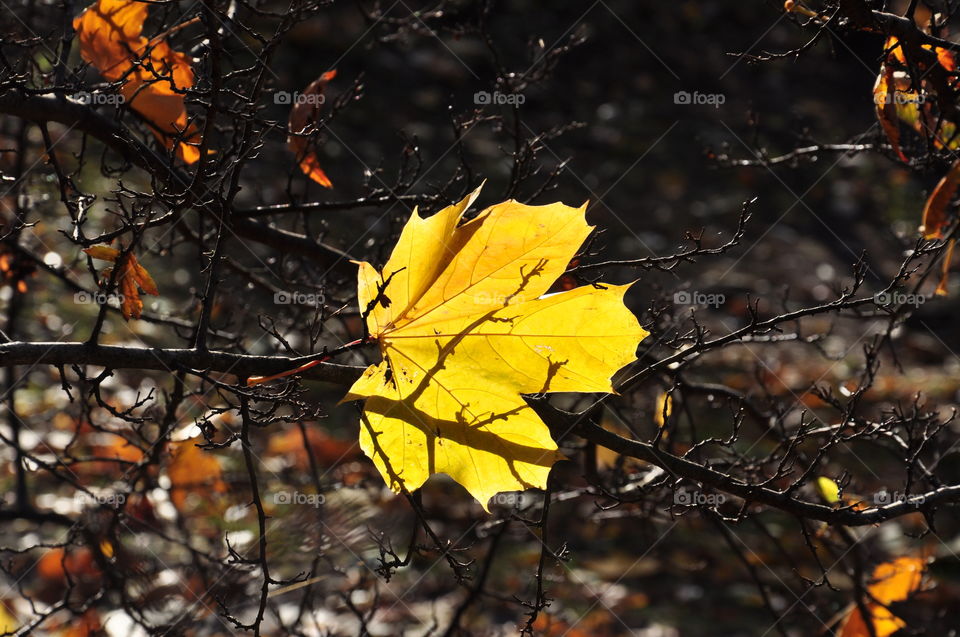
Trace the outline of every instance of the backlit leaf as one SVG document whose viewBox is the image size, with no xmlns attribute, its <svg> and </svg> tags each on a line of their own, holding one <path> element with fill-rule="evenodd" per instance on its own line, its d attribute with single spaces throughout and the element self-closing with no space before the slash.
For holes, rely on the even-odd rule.
<svg viewBox="0 0 960 637">
<path fill-rule="evenodd" d="M 115 262 L 117 258 L 120 254 L 120 250 L 104 245 L 96 245 L 84 249 L 83 252 L 96 259 Z"/>
<path fill-rule="evenodd" d="M 383 270 L 361 262 L 357 297 L 371 336 L 378 342 L 384 361 L 369 367 L 344 400 L 366 399 L 360 437 L 361 446 L 394 491 L 413 491 L 434 473 L 445 473 L 465 487 L 484 507 L 494 493 L 544 486 L 551 467 L 561 457 L 546 425 L 527 404 L 520 394 L 563 391 L 612 392 L 611 375 L 634 359 L 638 343 L 648 334 L 622 302 L 629 285 L 587 286 L 547 295 L 592 229 L 584 219 L 585 209 L 562 205 L 528 206 L 511 200 L 491 207 L 460 226 L 461 216 L 479 193 L 475 193 L 425 220 L 414 210 Z"/>
<path fill-rule="evenodd" d="M 332 188 L 332 183 L 320 166 L 316 152 L 314 138 L 308 136 L 320 120 L 320 108 L 323 103 L 323 93 L 326 86 L 336 75 L 336 69 L 322 74 L 319 78 L 307 86 L 297 98 L 291 109 L 288 124 L 290 135 L 288 139 L 288 147 L 296 156 L 298 164 L 305 175 L 317 183 L 328 188 Z"/>
<path fill-rule="evenodd" d="M 147 40 L 141 36 L 143 24 L 147 18 L 149 5 L 145 3 L 128 0 L 99 0 L 90 6 L 73 21 L 73 27 L 76 32 L 80 45 L 80 53 L 84 60 L 94 65 L 105 78 L 111 81 L 120 80 L 131 66 L 131 58 L 145 47 Z"/>
<path fill-rule="evenodd" d="M 946 296 L 949 292 L 948 285 L 949 274 L 955 247 L 956 243 L 956 239 L 950 239 L 941 266 L 941 276 L 937 287 L 935 291 L 935 295 L 940 296 Z"/>
<path fill-rule="evenodd" d="M 897 110 L 895 102 L 895 88 L 893 84 L 893 68 L 884 63 L 877 78 L 873 91 L 873 96 L 877 118 L 891 146 L 901 161 L 907 163 L 909 161 L 900 148 L 900 133 L 897 121 Z"/>
<path fill-rule="evenodd" d="M 839 502 L 839 487 L 835 481 L 827 477 L 821 476 L 817 478 L 816 484 L 818 493 L 824 501 L 830 504 L 834 504 Z"/>
<path fill-rule="evenodd" d="M 673 401 L 670 392 L 661 392 L 658 396 L 656 401 L 654 415 L 654 422 L 658 428 L 663 428 L 672 412 L 672 405 Z"/>
<path fill-rule="evenodd" d="M 872 583 L 866 588 L 871 599 L 865 603 L 872 623 L 873 633 L 876 637 L 887 637 L 906 627 L 906 623 L 891 612 L 887 605 L 905 600 L 920 587 L 925 566 L 925 559 L 917 557 L 900 557 L 890 562 L 882 563 L 875 568 L 872 575 Z M 840 632 L 840 637 L 868 637 L 871 633 L 858 607 L 854 606 Z"/>
<path fill-rule="evenodd" d="M 147 17 L 149 4 L 130 0 L 98 0 L 73 21 L 73 25 L 80 43 L 80 53 L 84 60 L 94 65 L 105 78 L 111 81 L 123 81 L 120 91 L 126 104 L 145 119 L 157 138 L 168 148 L 173 148 L 175 143 L 177 155 L 187 163 L 195 163 L 199 158 L 199 151 L 194 145 L 198 140 L 198 130 L 188 124 L 183 91 L 193 86 L 194 77 L 188 56 L 171 48 L 163 36 L 150 41 L 142 35 L 143 24 Z M 173 139 L 182 133 L 186 143 L 176 143 Z"/>
<path fill-rule="evenodd" d="M 930 139 L 937 148 L 957 148 L 960 144 L 955 123 L 940 116 L 935 107 L 937 100 L 932 98 L 935 91 L 927 77 L 929 65 L 925 59 L 913 59 L 914 68 L 908 64 L 904 48 L 894 36 L 887 39 L 885 46 L 886 60 L 880 74 L 893 72 L 887 83 L 886 102 L 892 104 L 898 118 L 909 125 L 926 140 Z M 935 53 L 939 65 L 948 73 L 955 73 L 956 61 L 951 51 L 925 44 L 921 48 Z M 889 129 L 895 125 L 893 121 L 886 122 L 878 113 L 878 118 L 889 138 Z M 887 108 L 884 118 L 890 120 L 890 109 Z M 921 71 L 919 78 L 914 78 L 914 70 Z M 875 100 L 879 97 L 875 89 Z M 899 141 L 899 128 L 896 135 Z"/>
<path fill-rule="evenodd" d="M 950 50 L 929 44 L 923 44 L 921 47 L 936 54 L 938 63 L 946 70 L 951 72 L 956 71 L 957 67 L 955 58 Z M 901 65 L 907 66 L 907 60 L 903 48 L 898 39 L 894 36 L 889 36 L 885 43 L 885 51 L 890 59 L 891 58 Z M 922 71 L 926 66 L 922 60 L 917 60 L 916 63 Z"/>
<path fill-rule="evenodd" d="M 121 312 L 125 319 L 140 318 L 143 307 L 140 292 L 157 296 L 159 292 L 157 286 L 148 272 L 139 262 L 131 251 L 123 260 L 123 264 L 116 278 L 117 287 L 121 296 Z M 116 262 L 122 253 L 118 250 L 105 245 L 88 247 L 82 251 L 96 259 Z M 109 271 L 105 269 L 100 275 L 105 279 L 109 279 Z"/>
<path fill-rule="evenodd" d="M 951 167 L 945 176 L 940 180 L 931 193 L 924 207 L 921 230 L 925 239 L 932 239 L 943 238 L 943 232 L 950 223 L 949 206 L 960 184 L 960 160 L 957 160 Z"/>
<path fill-rule="evenodd" d="M 897 37 L 889 36 L 885 42 L 884 49 L 888 59 L 892 58 L 901 64 L 906 66 L 906 58 L 902 48 Z"/>
</svg>

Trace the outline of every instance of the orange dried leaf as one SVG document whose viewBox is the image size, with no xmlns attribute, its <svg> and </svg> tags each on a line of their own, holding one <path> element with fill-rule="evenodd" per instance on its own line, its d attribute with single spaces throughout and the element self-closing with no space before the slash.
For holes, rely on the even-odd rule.
<svg viewBox="0 0 960 637">
<path fill-rule="evenodd" d="M 148 12 L 148 4 L 129 0 L 98 0 L 73 21 L 73 25 L 79 39 L 81 56 L 110 81 L 124 81 L 120 90 L 126 104 L 145 119 L 157 138 L 169 149 L 175 146 L 178 156 L 189 164 L 199 160 L 199 151 L 195 146 L 199 136 L 196 128 L 188 124 L 183 91 L 193 86 L 194 78 L 188 55 L 173 50 L 163 37 L 153 42 L 142 36 L 142 28 Z M 173 140 L 182 134 L 184 142 L 179 144 Z"/>
<path fill-rule="evenodd" d="M 109 434 L 109 442 L 95 446 L 93 450 L 94 455 L 105 458 L 111 458 L 126 462 L 138 463 L 144 458 L 143 450 L 131 443 L 127 439 L 122 436 L 114 434 Z"/>
<path fill-rule="evenodd" d="M 900 44 L 898 39 L 894 36 L 889 36 L 884 45 L 884 51 L 886 52 L 888 60 L 892 58 L 901 64 L 906 65 L 906 61 L 902 46 Z"/>
<path fill-rule="evenodd" d="M 948 208 L 960 184 L 960 159 L 951 166 L 947 173 L 933 189 L 924 207 L 921 230 L 926 239 L 942 238 L 944 229 L 949 225 L 949 219 Z"/>
<path fill-rule="evenodd" d="M 332 188 L 332 183 L 320 166 L 311 138 L 307 136 L 320 120 L 320 108 L 323 102 L 323 93 L 327 84 L 336 76 L 337 70 L 332 70 L 322 74 L 319 78 L 307 86 L 291 108 L 288 124 L 290 134 L 288 138 L 288 147 L 295 155 L 302 172 L 315 182 L 327 188 Z"/>
<path fill-rule="evenodd" d="M 935 295 L 940 296 L 946 296 L 948 293 L 948 281 L 949 273 L 956 241 L 956 239 L 950 239 L 941 267 L 941 277 L 938 286 L 935 291 Z"/>
<path fill-rule="evenodd" d="M 46 552 L 37 563 L 36 570 L 39 576 L 46 579 L 53 579 L 63 577 L 66 570 L 65 563 L 65 552 L 63 548 L 55 548 Z"/>
<path fill-rule="evenodd" d="M 200 157 L 199 149 L 195 145 L 200 137 L 197 129 L 189 124 L 184 103 L 184 90 L 193 86 L 194 78 L 187 55 L 172 50 L 165 40 L 151 46 L 148 58 L 135 68 L 121 90 L 127 104 L 145 118 L 156 136 L 168 149 L 174 146 L 173 138 L 183 133 L 185 143 L 177 144 L 177 155 L 187 163 L 195 163 Z"/>
<path fill-rule="evenodd" d="M 137 446 L 131 443 L 125 437 L 115 434 L 100 434 L 97 439 L 97 444 L 92 446 L 91 452 L 98 460 L 89 464 L 85 469 L 90 475 L 109 476 L 119 475 L 128 469 L 128 463 L 140 463 L 144 458 L 144 451 Z"/>
<path fill-rule="evenodd" d="M 123 265 L 117 277 L 117 285 L 121 298 L 121 312 L 125 319 L 140 318 L 143 307 L 140 292 L 157 296 L 159 292 L 156 284 L 148 272 L 139 262 L 134 254 L 128 253 L 123 261 Z M 119 250 L 107 246 L 99 245 L 82 250 L 93 258 L 109 261 L 116 263 L 121 254 Z M 106 268 L 100 272 L 103 279 L 109 279 L 113 268 Z"/>
<path fill-rule="evenodd" d="M 658 396 L 656 401 L 654 413 L 654 421 L 658 429 L 662 429 L 665 425 L 672 412 L 673 403 L 672 396 L 669 392 L 661 392 Z"/>
<path fill-rule="evenodd" d="M 132 270 L 131 275 L 136 281 L 142 291 L 147 294 L 158 296 L 159 292 L 157 286 L 149 273 L 139 262 L 133 254 L 128 255 L 129 265 Z"/>
<path fill-rule="evenodd" d="M 875 637 L 887 637 L 906 627 L 906 623 L 889 610 L 888 605 L 908 599 L 910 595 L 920 587 L 926 562 L 922 557 L 902 557 L 876 566 L 872 575 L 872 582 L 867 589 L 870 599 L 866 604 Z M 840 637 L 869 637 L 871 633 L 858 607 L 853 607 L 840 632 Z"/>
<path fill-rule="evenodd" d="M 938 59 L 939 64 L 944 67 L 948 71 L 953 72 L 957 70 L 957 66 L 955 58 L 952 52 L 947 49 L 939 47 L 933 47 Z"/>
<path fill-rule="evenodd" d="M 93 577 L 99 574 L 99 569 L 90 550 L 84 546 L 74 550 L 67 551 L 63 548 L 54 548 L 46 552 L 37 563 L 37 572 L 40 577 L 49 580 L 58 580 L 65 579 L 68 573 L 72 579 Z"/>
<path fill-rule="evenodd" d="M 187 503 L 187 498 L 192 494 L 209 498 L 210 493 L 224 493 L 228 488 L 222 480 L 220 464 L 216 456 L 198 447 L 197 444 L 204 441 L 200 437 L 171 443 L 171 460 L 167 468 L 167 473 L 171 483 L 171 500 L 182 511 Z"/>
<path fill-rule="evenodd" d="M 925 138 L 931 138 L 935 147 L 939 149 L 947 148 L 956 149 L 960 144 L 960 139 L 957 135 L 957 128 L 955 124 L 937 116 L 933 113 L 930 102 L 924 102 L 918 93 L 911 91 L 900 91 L 897 95 L 895 106 L 899 120 L 909 125 L 912 129 Z"/>
<path fill-rule="evenodd" d="M 305 150 L 302 158 L 298 162 L 302 172 L 315 182 L 327 188 L 332 188 L 332 183 L 321 167 L 315 154 L 311 151 Z M 300 152 L 295 150 L 299 156 Z"/>
<path fill-rule="evenodd" d="M 120 253 L 120 250 L 103 245 L 98 245 L 83 249 L 83 252 L 96 259 L 115 262 Z"/>
<path fill-rule="evenodd" d="M 82 58 L 95 66 L 106 79 L 113 81 L 121 79 L 131 66 L 131 58 L 146 46 L 147 40 L 141 36 L 143 24 L 148 14 L 148 4 L 126 0 L 100 0 L 90 6 L 73 21 L 73 28 L 77 33 Z"/>
<path fill-rule="evenodd" d="M 900 133 L 897 121 L 897 110 L 894 98 L 895 89 L 893 85 L 893 70 L 891 66 L 884 64 L 877 78 L 873 91 L 873 97 L 878 121 L 883 129 L 893 149 L 901 161 L 908 163 L 909 161 L 900 148 Z"/>
<path fill-rule="evenodd" d="M 956 71 L 957 67 L 955 59 L 951 51 L 947 49 L 929 44 L 923 44 L 922 48 L 936 54 L 939 65 L 948 71 L 952 72 Z M 885 42 L 884 49 L 888 57 L 888 61 L 895 61 L 901 65 L 907 66 L 907 62 L 903 47 L 895 36 L 889 36 Z M 917 61 L 918 67 L 922 68 L 926 65 L 921 61 Z"/>
<path fill-rule="evenodd" d="M 121 312 L 125 319 L 134 318 L 139 319 L 142 313 L 143 304 L 138 292 L 136 284 L 133 278 L 124 274 L 120 279 L 119 286 L 121 297 Z"/>
</svg>

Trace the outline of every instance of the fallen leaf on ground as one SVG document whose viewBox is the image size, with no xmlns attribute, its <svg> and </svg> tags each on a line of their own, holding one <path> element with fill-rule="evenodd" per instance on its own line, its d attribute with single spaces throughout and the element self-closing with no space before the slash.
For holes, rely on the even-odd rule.
<svg viewBox="0 0 960 637">
<path fill-rule="evenodd" d="M 383 361 L 368 368 L 343 400 L 366 399 L 360 433 L 361 448 L 373 461 L 390 487 L 397 492 L 417 490 L 432 474 L 445 473 L 462 485 L 486 508 L 490 497 L 499 492 L 544 487 L 552 465 L 561 457 L 546 425 L 520 394 L 552 392 L 614 392 L 611 376 L 634 359 L 638 343 L 648 334 L 622 302 L 629 285 L 586 286 L 547 295 L 592 229 L 585 221 L 585 205 L 577 209 L 559 203 L 533 207 L 510 200 L 488 208 L 462 226 L 461 217 L 480 191 L 426 219 L 414 211 L 381 272 L 368 263 L 359 264 L 358 298 L 371 338 L 378 342 Z"/>
</svg>

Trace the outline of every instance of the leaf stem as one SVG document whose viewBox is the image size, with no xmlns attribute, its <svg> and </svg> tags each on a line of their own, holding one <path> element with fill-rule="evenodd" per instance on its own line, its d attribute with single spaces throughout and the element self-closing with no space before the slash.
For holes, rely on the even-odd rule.
<svg viewBox="0 0 960 637">
<path fill-rule="evenodd" d="M 247 381 L 247 386 L 252 386 L 297 374 L 307 370 L 329 360 L 338 355 L 351 350 L 371 343 L 372 339 L 365 337 L 350 342 L 330 351 L 324 350 L 320 357 L 310 361 L 293 369 L 276 374 L 267 376 L 250 376 Z"/>
</svg>

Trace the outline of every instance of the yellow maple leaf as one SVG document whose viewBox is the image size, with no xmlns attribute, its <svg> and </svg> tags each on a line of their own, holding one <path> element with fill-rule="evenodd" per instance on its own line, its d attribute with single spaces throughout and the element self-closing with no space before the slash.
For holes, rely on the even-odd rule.
<svg viewBox="0 0 960 637">
<path fill-rule="evenodd" d="M 121 312 L 125 319 L 140 318 L 142 313 L 143 305 L 140 295 L 140 290 L 147 294 L 158 296 L 160 292 L 148 271 L 140 264 L 133 252 L 127 254 L 123 261 L 122 267 L 116 278 L 117 286 L 121 296 Z M 82 250 L 93 258 L 112 262 L 116 262 L 120 256 L 120 250 L 99 244 Z M 106 279 L 110 277 L 110 269 L 104 269 L 100 275 Z"/>
<path fill-rule="evenodd" d="M 533 207 L 510 200 L 490 207 L 460 226 L 461 217 L 480 191 L 424 220 L 414 210 L 382 272 L 367 263 L 359 263 L 358 296 L 371 338 L 378 342 L 383 360 L 367 369 L 343 400 L 366 399 L 360 434 L 360 445 L 395 492 L 413 491 L 434 473 L 445 473 L 462 485 L 485 507 L 495 493 L 544 486 L 552 465 L 561 457 L 546 425 L 527 404 L 520 394 L 547 392 L 613 392 L 611 375 L 635 359 L 637 344 L 648 334 L 622 302 L 629 285 L 587 286 L 547 295 L 592 229 L 585 221 L 585 205 L 575 209 L 559 203 Z"/>
<path fill-rule="evenodd" d="M 926 560 L 920 557 L 912 557 L 908 556 L 895 559 L 878 565 L 873 571 L 872 582 L 867 588 L 870 598 L 876 601 L 867 601 L 866 606 L 870 614 L 873 626 L 872 634 L 878 637 L 887 637 L 906 627 L 906 623 L 887 608 L 889 604 L 905 600 L 920 587 Z M 868 637 L 871 633 L 858 607 L 853 607 L 840 632 L 840 637 Z"/>
</svg>

